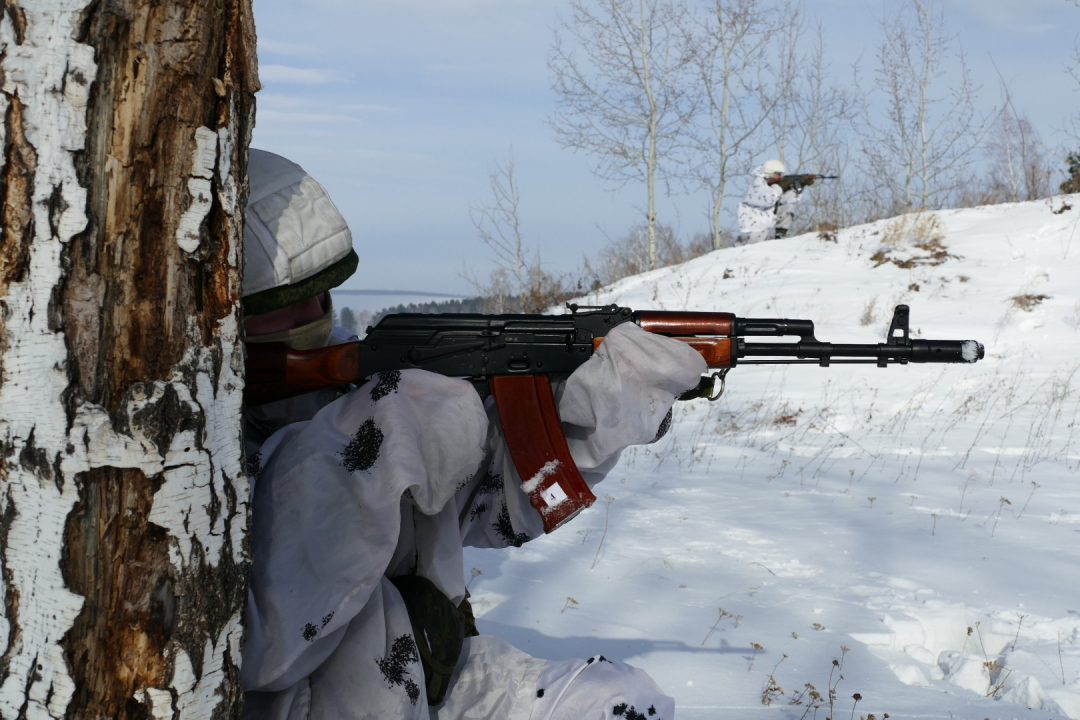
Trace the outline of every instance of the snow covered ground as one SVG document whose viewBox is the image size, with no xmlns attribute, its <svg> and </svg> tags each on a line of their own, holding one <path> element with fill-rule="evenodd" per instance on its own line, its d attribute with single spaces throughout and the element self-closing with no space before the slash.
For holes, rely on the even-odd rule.
<svg viewBox="0 0 1080 720">
<path fill-rule="evenodd" d="M 601 654 L 643 667 L 676 699 L 678 718 L 926 717 L 935 718 L 1080 718 L 1080 377 L 1080 195 L 1048 201 L 934 213 L 937 222 L 907 218 L 846 229 L 830 239 L 812 235 L 715 252 L 682 265 L 630 278 L 585 300 L 648 309 L 730 311 L 744 317 L 812 318 L 820 341 L 881 342 L 895 304 L 910 304 L 912 333 L 925 338 L 980 340 L 988 356 L 975 366 L 747 366 L 732 370 L 723 400 L 678 403 L 672 432 L 658 444 L 630 452 L 598 490 L 601 500 L 567 526 L 516 551 L 467 551 L 466 564 L 483 572 L 472 581 L 481 632 L 497 634 L 533 655 L 553 659 Z"/>
</svg>

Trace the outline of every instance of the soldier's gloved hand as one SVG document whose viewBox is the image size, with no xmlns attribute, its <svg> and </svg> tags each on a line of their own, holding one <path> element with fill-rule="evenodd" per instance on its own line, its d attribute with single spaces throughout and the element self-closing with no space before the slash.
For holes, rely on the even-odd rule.
<svg viewBox="0 0 1080 720">
<path fill-rule="evenodd" d="M 702 356 L 683 342 L 646 332 L 633 323 L 623 323 L 609 332 L 594 356 L 570 375 L 558 398 L 558 408 L 572 455 L 582 471 L 597 468 L 629 445 L 648 443 L 656 438 L 676 398 L 685 391 L 696 386 L 699 379 L 708 369 Z"/>
<path fill-rule="evenodd" d="M 817 176 L 812 176 L 805 179 L 801 183 L 803 187 L 807 187 L 813 185 Z"/>
</svg>

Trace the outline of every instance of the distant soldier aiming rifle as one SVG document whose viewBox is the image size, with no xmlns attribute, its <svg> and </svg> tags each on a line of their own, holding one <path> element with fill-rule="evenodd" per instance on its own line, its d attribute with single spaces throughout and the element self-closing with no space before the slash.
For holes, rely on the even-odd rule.
<svg viewBox="0 0 1080 720">
<path fill-rule="evenodd" d="M 784 191 L 794 188 L 796 192 L 801 192 L 801 189 L 814 184 L 815 180 L 837 179 L 839 177 L 835 175 L 803 174 L 796 174 L 792 175 L 784 175 L 777 184 Z"/>
<path fill-rule="evenodd" d="M 802 174 L 784 175 L 785 167 L 781 161 L 773 159 L 752 171 L 753 180 L 738 210 L 740 230 L 746 237 L 746 245 L 786 236 L 794 221 L 795 206 L 801 198 L 802 189 L 813 184 L 817 179 L 836 179 L 835 175 Z"/>
</svg>

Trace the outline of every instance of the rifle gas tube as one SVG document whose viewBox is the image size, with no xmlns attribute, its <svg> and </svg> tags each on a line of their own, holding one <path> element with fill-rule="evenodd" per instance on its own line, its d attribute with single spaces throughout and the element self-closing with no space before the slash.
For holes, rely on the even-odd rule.
<svg viewBox="0 0 1080 720">
<path fill-rule="evenodd" d="M 701 354 L 711 369 L 727 370 L 738 365 L 872 363 L 882 367 L 897 363 L 973 363 L 984 357 L 984 347 L 974 340 L 920 340 L 910 336 L 908 305 L 897 305 L 886 341 L 878 344 L 835 344 L 816 340 L 813 321 L 797 319 L 749 319 L 722 312 L 635 311 L 620 306 L 584 307 L 569 305 L 569 315 L 396 314 L 386 316 L 360 341 L 305 351 L 292 350 L 280 343 L 248 343 L 246 402 L 253 406 L 344 383 L 359 383 L 379 372 L 414 368 L 471 380 L 483 396 L 491 392 L 498 407 L 513 460 L 548 533 L 596 500 L 573 463 L 561 430 L 547 375 L 570 373 L 590 358 L 608 332 L 622 323 L 633 322 L 645 330 L 685 342 Z M 797 342 L 755 342 L 745 338 L 798 337 Z M 710 392 L 715 375 L 702 381 L 698 395 Z"/>
</svg>

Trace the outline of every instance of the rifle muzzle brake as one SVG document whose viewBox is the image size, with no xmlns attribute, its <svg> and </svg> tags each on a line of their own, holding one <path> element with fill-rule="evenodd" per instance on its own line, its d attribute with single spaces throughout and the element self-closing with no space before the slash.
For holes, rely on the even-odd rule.
<svg viewBox="0 0 1080 720">
<path fill-rule="evenodd" d="M 980 343 L 973 340 L 956 341 L 944 340 L 912 340 L 910 361 L 916 363 L 973 363 L 984 358 L 985 354 L 985 347 Z"/>
</svg>

